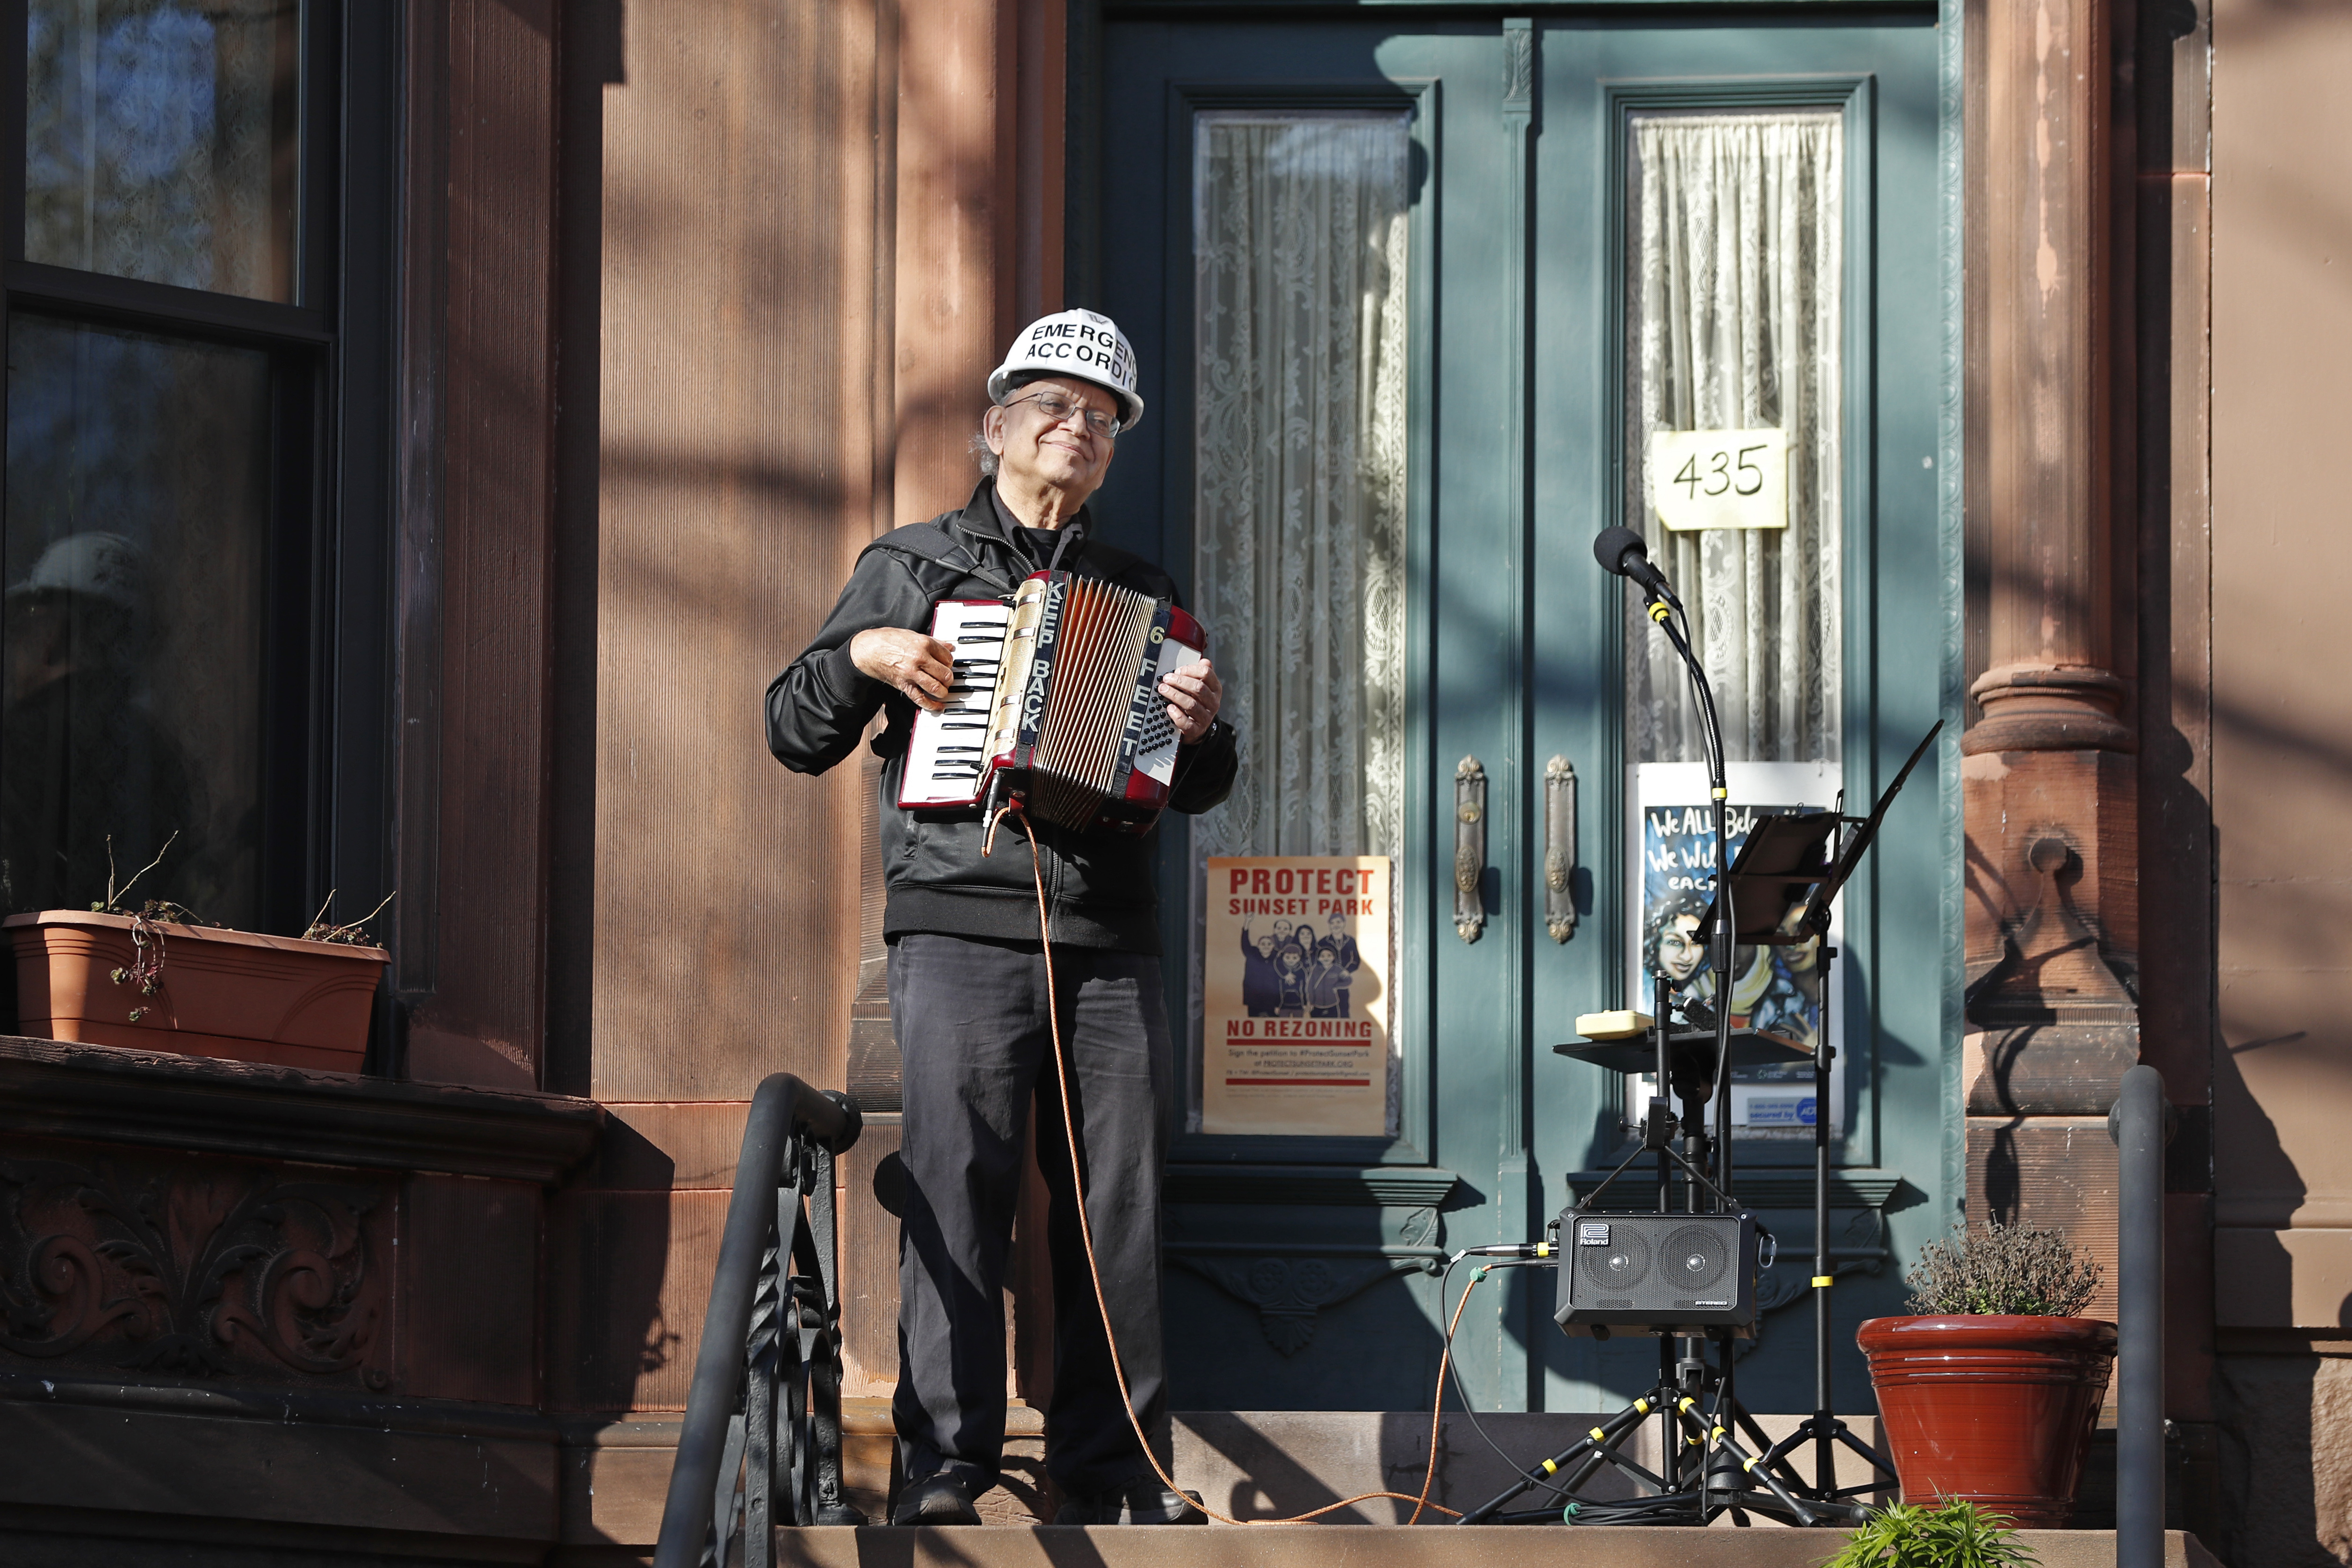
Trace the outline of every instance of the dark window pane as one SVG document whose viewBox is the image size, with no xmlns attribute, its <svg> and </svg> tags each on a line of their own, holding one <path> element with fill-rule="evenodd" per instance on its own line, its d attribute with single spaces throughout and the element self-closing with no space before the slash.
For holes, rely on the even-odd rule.
<svg viewBox="0 0 2352 1568">
<path fill-rule="evenodd" d="M 190 287 L 292 302 L 298 188 L 300 0 L 30 0 L 27 32 L 26 254 L 30 260 Z"/>
<path fill-rule="evenodd" d="M 263 611 L 268 520 L 270 364 L 267 354 L 18 314 L 10 326 L 5 571 L 5 709 L 0 711 L 0 888 L 10 910 L 84 906 L 106 894 L 110 852 L 124 879 L 176 840 L 132 896 L 173 898 L 210 921 L 251 926 L 257 915 L 261 803 Z"/>
</svg>

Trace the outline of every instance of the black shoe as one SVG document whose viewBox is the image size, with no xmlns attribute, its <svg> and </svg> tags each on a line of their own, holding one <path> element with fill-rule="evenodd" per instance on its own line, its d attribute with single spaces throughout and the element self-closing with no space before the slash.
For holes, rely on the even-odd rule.
<svg viewBox="0 0 2352 1568">
<path fill-rule="evenodd" d="M 1198 1492 L 1174 1492 L 1158 1482 L 1154 1476 L 1097 1494 L 1073 1497 L 1057 1510 L 1055 1521 L 1056 1525 L 1208 1524 Z"/>
<path fill-rule="evenodd" d="M 941 1471 L 904 1484 L 891 1513 L 890 1523 L 894 1526 L 978 1525 L 982 1522 L 970 1493 L 952 1475 Z"/>
</svg>

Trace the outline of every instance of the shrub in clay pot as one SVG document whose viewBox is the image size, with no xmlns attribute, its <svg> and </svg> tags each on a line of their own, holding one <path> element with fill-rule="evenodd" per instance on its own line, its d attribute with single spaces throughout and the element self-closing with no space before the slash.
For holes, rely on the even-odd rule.
<svg viewBox="0 0 2352 1568">
<path fill-rule="evenodd" d="M 2063 1528 L 2071 1512 L 2084 1458 L 2105 1389 L 2117 1342 L 2114 1324 L 2078 1315 L 2100 1287 L 2100 1268 L 2060 1232 L 1992 1224 L 1932 1242 L 1908 1276 L 1915 1315 L 1870 1320 L 1859 1328 L 1858 1341 L 1869 1363 L 1889 1448 L 1910 1503 L 1965 1500 L 2029 1528 Z"/>
</svg>

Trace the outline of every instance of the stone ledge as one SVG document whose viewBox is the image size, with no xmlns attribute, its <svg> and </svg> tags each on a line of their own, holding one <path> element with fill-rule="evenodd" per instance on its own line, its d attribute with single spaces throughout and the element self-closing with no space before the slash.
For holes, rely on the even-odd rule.
<svg viewBox="0 0 2352 1568">
<path fill-rule="evenodd" d="M 68 1375 L 46 1376 L 27 1372 L 0 1373 L 0 1404 L 93 1407 L 116 1412 L 265 1422 L 276 1425 L 324 1425 L 415 1435 L 477 1437 L 552 1447 L 560 1438 L 556 1422 L 528 1409 L 449 1401 L 394 1399 L 239 1385 L 205 1386 L 188 1384 L 123 1384 Z"/>
<path fill-rule="evenodd" d="M 483 1176 L 551 1185 L 593 1150 L 605 1116 L 595 1102 L 558 1095 L 396 1082 L 357 1075 L 0 1035 L 0 1129 L 106 1143 L 132 1143 L 268 1159 Z"/>
<path fill-rule="evenodd" d="M 237 1537 L 279 1530 L 376 1532 L 387 1539 L 551 1543 L 555 1536 L 557 1451 L 553 1425 L 522 1412 L 298 1396 L 265 1396 L 198 1388 L 100 1385 L 18 1375 L 9 1378 L 0 1403 L 0 1450 L 11 1458 L 0 1478 L 0 1510 L 54 1511 L 71 1503 L 100 1505 L 112 1521 L 106 1532 L 139 1533 L 138 1521 L 204 1521 L 208 1531 Z M 78 1532 L 92 1525 L 61 1520 L 50 1528 Z"/>
</svg>

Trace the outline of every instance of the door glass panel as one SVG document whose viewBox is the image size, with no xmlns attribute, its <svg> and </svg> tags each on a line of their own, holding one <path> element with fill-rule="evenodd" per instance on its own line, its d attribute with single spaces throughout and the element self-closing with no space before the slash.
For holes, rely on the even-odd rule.
<svg viewBox="0 0 2352 1568">
<path fill-rule="evenodd" d="M 284 302 L 294 300 L 301 15 L 299 0 L 32 0 L 28 6 L 25 256 L 28 260 L 162 283 Z"/>
<path fill-rule="evenodd" d="M 1193 141 L 1195 412 L 1193 509 L 1196 598 L 1245 757 L 1232 799 L 1192 821 L 1193 888 L 1207 855 L 1398 855 L 1402 852 L 1409 152 L 1405 113 L 1213 111 L 1197 116 Z M 1198 1024 L 1202 967 L 1195 954 L 1192 1009 Z M 1393 1060 L 1389 1121 L 1395 1125 Z"/>
<path fill-rule="evenodd" d="M 1836 110 L 1633 116 L 1629 235 L 1627 522 L 1650 538 L 1650 553 L 1688 605 L 1692 640 L 1715 689 L 1728 760 L 1834 761 L 1839 754 L 1839 548 L 1841 522 L 1842 120 Z M 1652 497 L 1685 469 L 1651 473 L 1654 432 L 1769 430 L 1786 434 L 1785 526 L 1675 529 L 1661 527 Z M 1696 706 L 1677 656 L 1629 600 L 1626 652 L 1633 680 L 1628 754 L 1638 762 L 1700 760 L 1704 756 Z M 1679 489 L 1741 485 L 1736 461 L 1720 476 L 1701 457 Z"/>
<path fill-rule="evenodd" d="M 20 312 L 10 324 L 5 546 L 5 709 L 0 709 L 0 885 L 9 910 L 85 906 L 106 896 L 110 862 L 120 882 L 162 854 L 129 901 L 173 899 L 205 920 L 249 927 L 255 922 L 258 868 L 264 578 L 268 520 L 269 361 L 262 352 L 103 329 Z"/>
<path fill-rule="evenodd" d="M 1627 388 L 1624 514 L 1686 604 L 1691 642 L 1715 691 L 1730 777 L 1734 855 L 1756 810 L 1836 801 L 1842 699 L 1840 590 L 1844 148 L 1840 110 L 1634 113 L 1628 123 L 1625 380 Z M 1717 984 L 1696 927 L 1711 895 L 1713 852 L 1699 711 L 1680 659 L 1630 594 L 1625 626 L 1631 856 L 1643 869 L 1632 981 L 1645 1011 L 1655 978 L 1711 1002 Z M 1813 949 L 1741 948 L 1735 955 L 1731 1003 L 1736 1020 L 1811 1045 L 1820 1034 L 1824 978 Z M 1734 1119 L 1752 1136 L 1811 1137 L 1811 1067 L 1793 1065 L 1739 1070 Z M 1651 1092 L 1632 1084 L 1633 1106 Z"/>
</svg>

